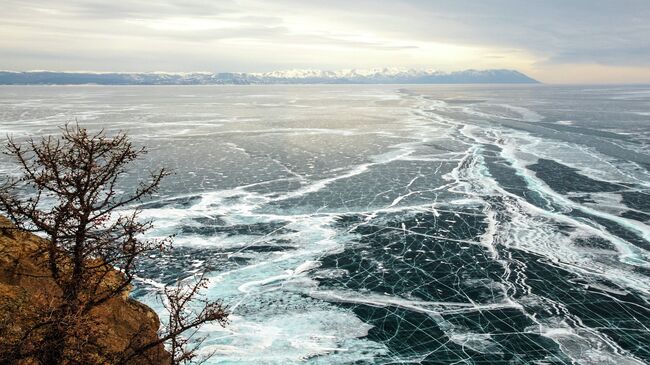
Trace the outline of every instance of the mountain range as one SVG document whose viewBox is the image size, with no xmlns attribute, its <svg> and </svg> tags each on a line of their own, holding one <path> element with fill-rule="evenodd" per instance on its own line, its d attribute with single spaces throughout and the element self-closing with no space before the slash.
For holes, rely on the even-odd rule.
<svg viewBox="0 0 650 365">
<path fill-rule="evenodd" d="M 181 73 L 152 72 L 148 73 L 110 73 L 88 72 L 27 71 L 23 72 L 0 71 L 0 84 L 7 85 L 62 85 L 89 84 L 112 85 L 214 85 L 221 84 L 236 85 L 259 84 L 474 84 L 497 83 L 529 84 L 539 82 L 516 70 L 501 69 L 483 70 L 469 70 L 450 72 L 427 70 L 384 68 L 383 69 L 361 70 L 354 69 L 335 71 L 311 70 L 291 70 L 260 73 L 209 73 L 205 72 Z"/>
</svg>

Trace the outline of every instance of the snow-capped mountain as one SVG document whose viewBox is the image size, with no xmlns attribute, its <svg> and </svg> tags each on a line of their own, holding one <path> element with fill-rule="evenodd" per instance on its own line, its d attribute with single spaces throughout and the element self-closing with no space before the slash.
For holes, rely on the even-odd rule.
<svg viewBox="0 0 650 365">
<path fill-rule="evenodd" d="M 444 72 L 427 69 L 382 68 L 366 70 L 350 69 L 335 71 L 313 70 L 291 70 L 260 73 L 168 73 L 164 72 L 144 73 L 107 73 L 34 71 L 22 72 L 0 71 L 0 84 L 92 84 L 115 85 L 174 85 L 229 84 L 458 84 L 489 83 L 537 83 L 539 82 L 517 71 L 504 69 L 490 70 L 468 70 L 453 72 Z"/>
<path fill-rule="evenodd" d="M 437 73 L 432 69 L 422 70 L 398 68 L 377 68 L 375 69 L 346 69 L 335 71 L 329 71 L 310 69 L 299 69 L 269 72 L 265 73 L 251 73 L 250 75 L 262 78 L 281 78 L 285 79 L 298 78 L 321 78 L 344 79 L 366 78 L 373 77 L 411 77 Z"/>
</svg>

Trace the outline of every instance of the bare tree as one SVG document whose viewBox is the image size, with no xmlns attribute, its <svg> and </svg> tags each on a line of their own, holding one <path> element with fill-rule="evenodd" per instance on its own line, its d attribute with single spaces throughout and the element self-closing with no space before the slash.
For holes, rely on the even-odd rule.
<svg viewBox="0 0 650 365">
<path fill-rule="evenodd" d="M 166 328 L 159 340 L 147 343 L 140 346 L 129 346 L 130 351 L 120 359 L 119 364 L 128 364 L 133 358 L 162 343 L 167 343 L 171 358 L 171 365 L 186 363 L 198 359 L 197 351 L 205 338 L 197 336 L 197 331 L 202 324 L 209 322 L 216 322 L 222 325 L 226 325 L 228 313 L 221 303 L 198 298 L 200 290 L 206 287 L 207 282 L 202 273 L 193 283 L 189 284 L 178 281 L 176 285 L 166 287 L 162 298 L 164 306 L 168 314 Z M 190 309 L 190 305 L 192 301 L 200 303 L 195 310 Z M 208 359 L 213 354 L 207 354 L 202 360 Z"/>
<path fill-rule="evenodd" d="M 0 187 L 0 207 L 19 230 L 44 233 L 48 239 L 42 250 L 43 264 L 58 289 L 57 297 L 49 301 L 50 305 L 34 314 L 38 319 L 10 349 L 16 360 L 27 358 L 35 359 L 42 364 L 77 363 L 92 346 L 95 351 L 102 351 L 97 340 L 88 335 L 96 324 L 89 314 L 93 309 L 112 299 L 123 295 L 133 283 L 137 259 L 147 253 L 171 249 L 171 238 L 159 240 L 144 240 L 141 236 L 152 227 L 151 222 L 141 222 L 138 218 L 140 211 L 136 204 L 157 192 L 163 178 L 170 173 L 165 169 L 153 171 L 146 182 L 141 182 L 130 195 L 120 191 L 121 177 L 127 174 L 129 165 L 148 152 L 143 148 L 134 147 L 124 132 L 109 137 L 104 131 L 92 134 L 77 125 L 65 125 L 59 138 L 51 136 L 21 144 L 9 137 L 6 153 L 17 161 L 22 171 L 22 177 L 7 179 Z M 191 360 L 196 352 L 188 348 L 189 342 L 187 334 L 207 322 L 216 321 L 222 325 L 226 324 L 227 312 L 220 302 L 205 302 L 198 312 L 187 311 L 205 283 L 203 278 L 188 287 L 179 286 L 165 289 L 165 302 L 170 314 L 169 322 L 158 340 L 144 343 L 135 336 L 129 347 L 113 358 L 112 362 L 125 364 L 164 342 L 171 351 L 171 363 L 175 364 Z"/>
</svg>

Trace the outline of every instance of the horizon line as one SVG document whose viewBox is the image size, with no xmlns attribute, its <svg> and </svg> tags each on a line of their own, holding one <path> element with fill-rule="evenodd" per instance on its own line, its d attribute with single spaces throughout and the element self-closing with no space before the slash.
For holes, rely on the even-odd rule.
<svg viewBox="0 0 650 365">
<path fill-rule="evenodd" d="M 348 71 L 374 71 L 389 70 L 410 71 L 433 72 L 449 73 L 465 71 L 515 71 L 524 74 L 526 74 L 518 69 L 510 68 L 470 68 L 451 70 L 445 70 L 432 68 L 418 67 L 401 67 L 385 66 L 387 67 L 355 68 L 286 68 L 269 71 L 160 71 L 106 71 L 84 70 L 62 70 L 42 69 L 20 70 L 0 69 L 0 72 L 20 73 L 39 72 L 77 73 L 108 74 L 116 73 L 123 74 L 133 74 L 137 73 L 148 74 L 209 74 L 224 73 L 247 74 L 260 74 L 276 72 L 293 71 L 321 71 L 325 72 Z"/>
</svg>

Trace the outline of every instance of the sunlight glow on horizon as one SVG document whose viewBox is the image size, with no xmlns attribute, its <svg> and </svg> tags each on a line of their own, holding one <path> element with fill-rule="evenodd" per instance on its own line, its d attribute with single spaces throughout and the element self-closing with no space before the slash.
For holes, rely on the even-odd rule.
<svg viewBox="0 0 650 365">
<path fill-rule="evenodd" d="M 13 0 L 9 0 L 0 22 L 0 51 L 4 56 L 0 62 L 0 69 L 12 70 L 43 69 L 59 71 L 92 70 L 98 71 L 135 72 L 165 71 L 172 72 L 261 72 L 277 70 L 310 68 L 329 70 L 395 67 L 449 71 L 500 68 L 515 69 L 544 82 L 650 82 L 650 61 L 642 57 L 650 52 L 648 44 L 643 42 L 643 33 L 650 30 L 644 23 L 630 21 L 630 31 L 609 37 L 585 38 L 592 29 L 566 25 L 563 20 L 546 17 L 522 18 L 533 14 L 517 14 L 518 2 L 499 10 L 473 2 L 462 6 L 442 1 L 435 8 L 426 2 L 403 0 L 387 3 L 380 9 L 365 1 L 350 4 L 350 9 L 341 8 L 342 2 L 333 0 L 331 5 L 319 2 L 281 0 L 270 4 L 254 0 L 230 0 L 217 4 L 208 4 L 198 1 L 180 3 L 170 0 L 148 5 L 128 1 L 100 6 L 88 0 L 75 0 L 62 2 L 38 0 L 29 5 Z M 557 9 L 545 5 L 541 10 L 557 15 Z M 599 21 L 608 14 L 586 14 Z M 612 24 L 613 32 L 621 25 Z M 641 16 L 647 9 L 635 12 Z"/>
</svg>

